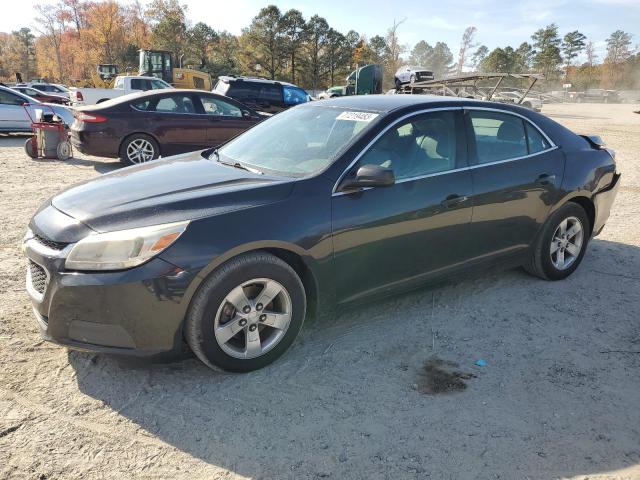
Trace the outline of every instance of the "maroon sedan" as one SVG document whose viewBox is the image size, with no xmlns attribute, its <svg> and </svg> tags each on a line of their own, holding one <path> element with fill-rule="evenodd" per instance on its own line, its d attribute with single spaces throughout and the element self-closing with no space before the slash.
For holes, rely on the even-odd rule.
<svg viewBox="0 0 640 480">
<path fill-rule="evenodd" d="M 147 162 L 155 158 L 219 146 L 267 117 L 230 98 L 200 90 L 164 89 L 130 94 L 95 105 L 78 108 L 74 113 L 75 120 L 71 127 L 71 141 L 75 148 L 86 154 L 120 159 L 124 163 L 129 165 Z"/>
<path fill-rule="evenodd" d="M 65 105 L 69 103 L 69 99 L 64 96 L 46 92 L 41 91 L 30 87 L 20 86 L 16 86 L 11 89 L 33 98 L 41 102 L 46 103 L 52 103 Z"/>
</svg>

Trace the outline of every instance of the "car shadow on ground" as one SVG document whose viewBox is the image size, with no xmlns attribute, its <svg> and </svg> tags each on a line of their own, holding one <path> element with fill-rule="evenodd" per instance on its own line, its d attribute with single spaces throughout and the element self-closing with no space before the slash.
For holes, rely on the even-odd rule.
<svg viewBox="0 0 640 480">
<path fill-rule="evenodd" d="M 64 163 L 81 167 L 88 167 L 92 168 L 99 173 L 107 173 L 123 166 L 119 161 L 115 159 L 111 162 L 92 157 L 86 157 L 74 151 L 74 156 L 68 160 L 64 161 Z M 12 134 L 0 133 L 0 148 L 5 147 L 24 147 L 25 142 L 31 136 L 28 134 Z M 62 163 L 62 161 L 55 159 L 30 159 L 23 150 L 19 153 L 24 155 L 24 161 L 37 162 L 49 164 L 53 162 L 58 162 Z"/>
<path fill-rule="evenodd" d="M 70 351 L 69 355 L 80 390 L 136 424 L 148 434 L 210 464 L 250 478 L 526 478 L 551 479 L 616 471 L 640 464 L 640 380 L 637 374 L 640 358 L 640 328 L 636 319 L 640 297 L 640 248 L 634 246 L 595 239 L 577 273 L 563 282 L 546 282 L 529 276 L 519 269 L 454 281 L 340 313 L 331 319 L 309 323 L 290 351 L 273 365 L 251 374 L 231 375 L 212 372 L 193 358 L 171 363 L 134 362 Z M 455 393 L 427 395 L 421 387 L 425 362 L 436 359 L 461 371 L 467 387 Z M 627 288 L 630 281 L 639 288 Z M 476 366 L 483 359 L 487 366 Z"/>
</svg>

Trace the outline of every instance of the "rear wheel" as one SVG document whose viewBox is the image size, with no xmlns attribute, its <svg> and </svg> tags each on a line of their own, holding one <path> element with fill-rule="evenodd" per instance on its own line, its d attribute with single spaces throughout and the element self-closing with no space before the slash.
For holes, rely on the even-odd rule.
<svg viewBox="0 0 640 480">
<path fill-rule="evenodd" d="M 265 252 L 256 252 L 237 257 L 224 264 L 202 284 L 191 303 L 185 325 L 185 339 L 198 358 L 211 368 L 237 372 L 247 372 L 261 368 L 271 363 L 283 354 L 295 339 L 302 326 L 306 312 L 306 296 L 301 280 L 293 269 L 281 259 Z"/>
<path fill-rule="evenodd" d="M 548 218 L 534 246 L 530 262 L 525 265 L 525 269 L 532 274 L 548 280 L 558 280 L 566 278 L 575 271 L 583 259 L 590 235 L 590 223 L 585 211 L 581 206 L 573 202 L 569 202 L 561 207 Z"/>
<path fill-rule="evenodd" d="M 121 146 L 119 155 L 122 162 L 128 165 L 134 165 L 147 162 L 155 159 L 159 157 L 160 151 L 158 144 L 152 137 L 144 134 L 134 134 L 126 139 Z"/>
<path fill-rule="evenodd" d="M 400 90 L 402 85 L 401 84 L 400 80 L 397 78 L 395 78 L 395 88 L 396 90 Z"/>
</svg>

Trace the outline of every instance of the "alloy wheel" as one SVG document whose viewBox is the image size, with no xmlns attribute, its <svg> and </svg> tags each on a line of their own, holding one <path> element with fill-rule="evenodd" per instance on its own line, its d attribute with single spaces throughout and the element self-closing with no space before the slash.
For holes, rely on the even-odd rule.
<svg viewBox="0 0 640 480">
<path fill-rule="evenodd" d="M 552 263 L 557 270 L 565 270 L 571 266 L 579 256 L 582 249 L 584 238 L 584 230 L 581 222 L 577 217 L 571 216 L 563 220 L 556 228 L 552 237 L 550 248 L 550 254 Z"/>
<path fill-rule="evenodd" d="M 128 144 L 126 152 L 128 160 L 133 163 L 143 163 L 152 160 L 154 157 L 155 152 L 154 147 L 151 142 L 143 138 L 139 138 L 132 141 Z"/>
<path fill-rule="evenodd" d="M 283 338 L 290 324 L 292 313 L 292 302 L 289 294 L 283 285 L 273 279 L 263 278 L 257 278 L 243 283 L 230 291 L 224 299 L 219 307 L 214 320 L 214 332 L 217 343 L 224 352 L 233 357 L 244 359 L 255 358 L 265 354 L 276 346 Z"/>
</svg>

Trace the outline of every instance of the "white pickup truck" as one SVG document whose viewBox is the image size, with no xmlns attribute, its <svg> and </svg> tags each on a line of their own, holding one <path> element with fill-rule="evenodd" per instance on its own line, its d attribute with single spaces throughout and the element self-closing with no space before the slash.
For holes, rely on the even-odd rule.
<svg viewBox="0 0 640 480">
<path fill-rule="evenodd" d="M 155 77 L 137 76 L 118 76 L 115 80 L 114 87 L 110 89 L 94 88 L 82 88 L 72 87 L 69 94 L 72 107 L 76 107 L 95 104 L 127 94 L 139 91 L 144 91 L 158 89 L 172 88 L 172 86 L 166 82 Z"/>
</svg>

